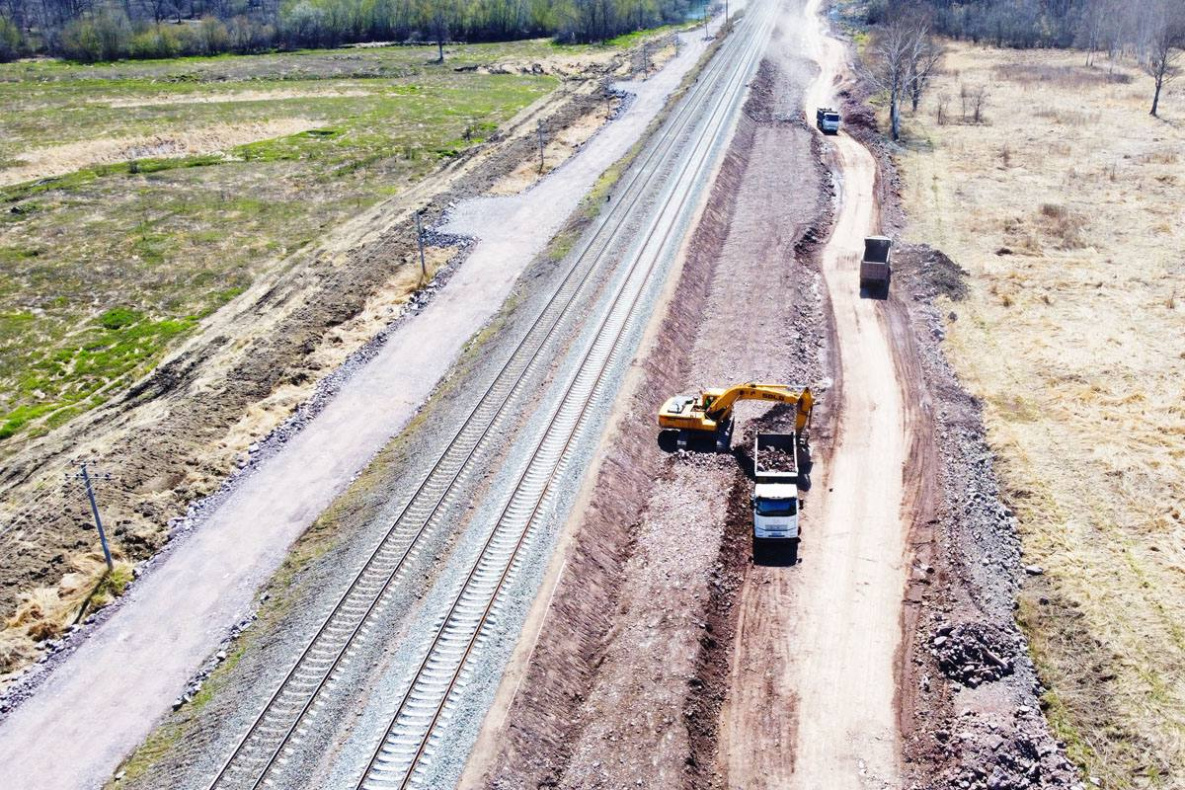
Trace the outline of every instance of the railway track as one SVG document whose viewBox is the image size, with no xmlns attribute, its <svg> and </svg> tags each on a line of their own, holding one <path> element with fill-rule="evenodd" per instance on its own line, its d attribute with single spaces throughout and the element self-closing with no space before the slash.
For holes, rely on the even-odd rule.
<svg viewBox="0 0 1185 790">
<path fill-rule="evenodd" d="M 387 609 L 402 580 L 411 572 L 425 542 L 446 526 L 444 517 L 517 410 L 529 380 L 551 358 L 542 353 L 552 339 L 581 318 L 576 308 L 592 289 L 612 241 L 649 194 L 649 182 L 702 117 L 708 117 L 662 207 L 683 206 L 689 190 L 677 189 L 689 175 L 694 176 L 743 93 L 739 86 L 751 73 L 764 38 L 742 28 L 709 65 L 632 173 L 613 207 L 579 251 L 562 282 L 438 460 L 408 500 L 386 534 L 210 784 L 211 790 L 291 784 L 282 778 L 317 713 L 343 673 L 376 636 L 368 626 Z M 504 590 L 515 579 L 523 549 L 529 546 L 553 480 L 563 469 L 569 449 L 601 395 L 600 386 L 635 315 L 638 300 L 674 225 L 660 235 L 656 222 L 633 257 L 591 344 L 485 542 L 478 557 L 431 638 L 382 739 L 358 785 L 359 789 L 416 786 L 430 762 L 433 746 L 451 701 L 459 691 L 467 661 L 483 640 L 483 627 L 499 610 Z M 718 102 L 708 110 L 700 104 L 722 85 Z M 769 15 L 757 13 L 740 24 L 752 28 Z"/>
</svg>

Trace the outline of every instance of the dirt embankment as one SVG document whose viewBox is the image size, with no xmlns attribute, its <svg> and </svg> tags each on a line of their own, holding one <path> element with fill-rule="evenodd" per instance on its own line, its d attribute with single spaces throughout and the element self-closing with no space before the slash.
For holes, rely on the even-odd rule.
<svg viewBox="0 0 1185 790">
<path fill-rule="evenodd" d="M 911 491 L 933 505 L 919 510 L 909 538 L 912 549 L 899 670 L 898 696 L 907 784 L 919 788 L 987 788 L 1009 790 L 1034 787 L 1080 787 L 1080 781 L 1044 718 L 1039 699 L 1041 692 L 1026 642 L 1013 615 L 1023 569 L 1016 520 L 1002 502 L 991 451 L 986 442 L 980 405 L 961 385 L 942 352 L 943 323 L 934 301 L 941 295 L 957 301 L 966 294 L 966 273 L 943 253 L 930 247 L 899 244 L 894 251 L 894 282 L 889 314 L 894 340 L 913 349 L 901 357 L 913 366 L 904 374 L 911 387 L 909 408 L 920 410 L 928 429 L 911 449 Z M 893 162 L 893 148 L 879 130 L 876 115 L 866 103 L 868 91 L 858 86 L 843 92 L 845 129 L 870 149 L 877 158 L 882 224 L 886 234 L 898 238 L 908 221 L 901 208 L 901 183 Z"/>
<path fill-rule="evenodd" d="M 90 613 L 81 608 L 101 564 L 85 496 L 59 483 L 70 458 L 91 457 L 115 476 L 97 491 L 116 558 L 130 564 L 157 554 L 194 511 L 190 504 L 214 492 L 238 471 L 251 466 L 262 441 L 274 430 L 282 443 L 330 398 L 339 382 L 374 352 L 397 320 L 415 313 L 466 251 L 461 240 L 433 236 L 428 254 L 438 282 L 417 291 L 418 263 L 411 212 L 427 204 L 426 222 L 431 225 L 452 202 L 484 193 L 534 154 L 535 119 L 545 116 L 550 129 L 565 129 L 606 107 L 605 83 L 591 78 L 519 117 L 516 125 L 397 198 L 360 217 L 318 247 L 295 253 L 272 280 L 259 284 L 211 318 L 204 330 L 147 377 L 96 410 L 6 458 L 0 480 L 5 526 L 0 545 L 5 562 L 0 579 L 0 615 L 10 622 L 0 639 L 0 673 L 15 671 L 46 649 L 58 650 L 57 638 L 69 623 Z"/>
<path fill-rule="evenodd" d="M 482 784 L 500 788 L 547 786 L 579 788 L 635 786 L 708 787 L 720 785 L 716 762 L 718 719 L 728 685 L 735 626 L 734 599 L 750 563 L 746 425 L 760 410 L 742 405 L 732 455 L 675 452 L 657 442 L 652 418 L 659 401 L 669 393 L 752 379 L 815 383 L 822 378 L 825 312 L 816 272 L 806 253 L 827 213 L 827 194 L 811 134 L 782 102 L 793 81 L 775 64 L 763 63 L 735 136 L 693 237 L 669 308 L 634 380 L 575 536 L 574 543 Z M 760 419 L 772 425 L 787 415 L 776 409 Z M 787 165 L 796 169 L 793 182 L 783 177 Z"/>
</svg>

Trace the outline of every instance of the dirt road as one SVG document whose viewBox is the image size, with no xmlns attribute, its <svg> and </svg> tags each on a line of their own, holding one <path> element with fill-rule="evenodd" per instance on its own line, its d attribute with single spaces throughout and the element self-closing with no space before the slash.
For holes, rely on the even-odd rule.
<svg viewBox="0 0 1185 790">
<path fill-rule="evenodd" d="M 823 275 L 833 308 L 839 376 L 829 407 L 838 415 L 832 446 L 819 449 L 824 475 L 815 481 L 805 509 L 802 563 L 789 575 L 784 568 L 754 568 L 742 589 L 730 695 L 721 724 L 720 757 L 731 787 L 861 788 L 898 786 L 899 739 L 895 703 L 895 658 L 899 642 L 908 516 L 903 511 L 903 469 L 910 432 L 881 301 L 861 298 L 856 278 L 863 237 L 877 228 L 878 213 L 874 195 L 876 165 L 870 153 L 846 134 L 833 139 L 840 202 L 833 233 L 822 253 Z M 816 106 L 832 104 L 832 88 L 845 67 L 843 46 L 823 33 L 816 0 L 811 0 L 800 23 L 783 26 L 802 31 L 804 49 L 822 70 L 806 98 L 808 118 Z"/>
</svg>

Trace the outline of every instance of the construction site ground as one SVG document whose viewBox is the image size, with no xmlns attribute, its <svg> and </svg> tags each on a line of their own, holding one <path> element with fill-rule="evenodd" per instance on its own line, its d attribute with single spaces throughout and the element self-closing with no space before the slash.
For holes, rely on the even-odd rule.
<svg viewBox="0 0 1185 790">
<path fill-rule="evenodd" d="M 945 353 L 963 304 L 986 320 L 995 315 L 958 263 L 931 243 L 946 242 L 910 213 L 926 203 L 878 129 L 868 87 L 853 74 L 851 44 L 829 29 L 820 0 L 754 0 L 745 13 L 776 8 L 776 23 L 727 149 L 669 277 L 563 529 L 535 596 L 515 602 L 530 609 L 504 674 L 483 681 L 497 689 L 458 784 L 466 788 L 627 788 L 860 790 L 1082 788 L 1063 730 L 1045 718 L 1051 701 L 1016 618 L 1018 595 L 1032 608 L 1036 577 L 1012 501 L 1005 504 L 980 400 L 965 389 Z M 556 261 L 573 241 L 562 233 L 518 280 L 504 283 L 509 299 L 399 438 L 381 450 L 349 490 L 303 535 L 262 594 L 257 622 L 206 665 L 189 698 L 123 767 L 122 787 L 202 787 L 232 738 L 218 723 L 248 718 L 332 599 L 343 568 L 354 568 L 394 508 L 391 493 L 418 477 L 445 425 L 455 425 L 471 405 L 466 388 L 514 338 L 556 277 Z M 810 385 L 818 398 L 802 490 L 802 540 L 796 564 L 755 564 L 751 555 L 752 440 L 756 430 L 789 430 L 791 410 L 740 404 L 731 452 L 685 450 L 655 429 L 654 414 L 666 396 L 703 387 L 762 380 Z M 857 275 L 863 237 L 879 231 L 895 238 L 893 280 L 886 299 L 860 291 Z M 516 254 L 501 215 L 472 203 L 496 255 Z M 840 136 L 824 137 L 808 122 L 822 105 L 840 106 L 845 123 Z M 512 191 L 526 174 L 520 162 L 483 183 Z M 347 730 L 365 726 L 364 704 L 339 713 Z M 1038 645 L 1056 669 L 1070 652 L 1060 643 Z M 592 172 L 569 188 L 602 196 Z M 443 573 L 447 546 L 441 545 L 425 576 Z M 1017 299 L 1019 276 L 1004 277 L 1005 296 Z M 399 653 L 408 633 L 393 631 L 388 650 Z M 699 53 L 685 50 L 674 66 L 686 69 Z M 678 68 L 660 74 L 669 93 L 677 81 Z M 493 474 L 472 484 L 476 492 L 498 484 Z M 335 777 L 315 773 L 313 782 L 332 787 Z M 1045 223 L 1065 215 L 1041 210 Z"/>
</svg>

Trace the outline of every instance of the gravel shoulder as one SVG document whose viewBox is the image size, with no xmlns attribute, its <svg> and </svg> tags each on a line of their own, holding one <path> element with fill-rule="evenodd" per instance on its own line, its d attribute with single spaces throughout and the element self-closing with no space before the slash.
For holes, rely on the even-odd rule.
<svg viewBox="0 0 1185 790">
<path fill-rule="evenodd" d="M 500 216 L 519 230 L 512 244 L 504 238 L 478 245 L 416 318 L 400 326 L 366 363 L 344 381 L 335 396 L 315 418 L 252 469 L 218 506 L 205 513 L 189 539 L 151 574 L 136 585 L 121 609 L 47 676 L 36 694 L 7 717 L 0 732 L 0 755 L 24 788 L 94 787 L 101 785 L 121 758 L 141 740 L 232 625 L 250 615 L 256 588 L 278 568 L 291 544 L 393 436 L 403 429 L 461 352 L 467 340 L 496 312 L 525 268 L 604 171 L 632 146 L 696 56 L 695 47 L 686 47 L 685 54 L 656 77 L 634 88 L 640 97 L 620 120 L 593 138 L 559 178 L 552 179 L 518 197 L 501 199 L 506 212 Z M 43 761 L 39 755 L 46 749 L 74 756 L 70 761 Z M 546 188 L 546 184 L 563 180 L 563 188 Z"/>
</svg>

